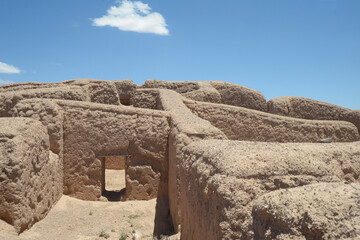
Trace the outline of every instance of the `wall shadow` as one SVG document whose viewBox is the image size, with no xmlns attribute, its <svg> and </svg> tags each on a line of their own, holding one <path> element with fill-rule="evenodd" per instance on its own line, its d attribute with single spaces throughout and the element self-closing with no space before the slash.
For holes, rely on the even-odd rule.
<svg viewBox="0 0 360 240">
<path fill-rule="evenodd" d="M 169 200 L 168 196 L 162 196 L 157 198 L 156 207 L 156 211 L 155 215 L 154 224 L 153 236 L 159 237 L 163 235 L 167 236 L 175 234 L 173 224 L 171 218 L 169 204 Z"/>
<path fill-rule="evenodd" d="M 103 190 L 102 195 L 103 196 L 109 201 L 113 202 L 118 201 L 125 201 L 126 188 L 124 188 L 119 191 L 111 191 Z"/>
</svg>

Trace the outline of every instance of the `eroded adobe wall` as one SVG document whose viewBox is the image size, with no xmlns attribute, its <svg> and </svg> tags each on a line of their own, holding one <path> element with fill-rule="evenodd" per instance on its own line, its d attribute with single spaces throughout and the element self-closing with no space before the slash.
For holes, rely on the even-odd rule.
<svg viewBox="0 0 360 240">
<path fill-rule="evenodd" d="M 221 102 L 221 97 L 218 91 L 207 81 L 202 82 L 198 81 L 189 82 L 187 81 L 172 81 L 150 80 L 146 80 L 146 82 L 138 87 L 137 91 L 145 89 L 165 89 L 172 90 L 178 93 L 187 98 L 200 101 L 211 102 Z"/>
<path fill-rule="evenodd" d="M 0 159 L 0 167 L 1 171 L 0 176 L 0 218 L 11 224 L 20 232 L 30 227 L 35 223 L 45 217 L 48 212 L 59 199 L 62 194 L 62 181 L 59 182 L 60 174 L 62 170 L 59 165 L 58 155 L 49 150 L 49 137 L 47 133 L 47 129 L 39 121 L 28 118 L 0 118 Z"/>
<path fill-rule="evenodd" d="M 234 140 L 264 141 L 271 142 L 313 142 L 325 138 L 331 138 L 335 141 L 340 142 L 344 142 L 355 141 L 360 139 L 357 129 L 352 123 L 343 121 L 331 121 L 309 120 L 286 117 L 245 108 L 211 103 L 197 102 L 186 100 L 185 103 L 190 109 L 200 117 L 211 122 L 211 124 L 220 129 L 226 134 L 229 139 Z"/>
<path fill-rule="evenodd" d="M 56 187 L 53 187 L 53 191 L 56 196 L 61 196 L 63 192 L 63 120 L 62 109 L 57 105 L 56 100 L 48 99 L 27 99 L 19 102 L 15 105 L 12 111 L 12 117 L 18 117 L 31 118 L 40 121 L 45 128 L 46 128 L 49 140 L 49 146 L 51 159 L 51 163 L 56 170 L 56 174 L 53 174 L 52 177 L 53 181 L 56 182 Z"/>
<path fill-rule="evenodd" d="M 257 110 L 262 111 L 266 111 L 267 109 L 265 96 L 260 92 L 240 85 L 232 83 L 220 81 L 211 81 L 211 85 L 220 93 L 221 97 L 221 103 L 224 104 L 243 107 Z"/>
<path fill-rule="evenodd" d="M 185 93 L 197 90 L 200 88 L 197 82 L 177 81 L 166 81 L 150 79 L 145 81 L 146 82 L 138 87 L 143 88 L 147 88 L 166 89 L 173 90 L 181 94 L 181 93 Z"/>
<path fill-rule="evenodd" d="M 19 83 L 14 83 L 10 84 L 0 85 L 0 93 L 13 91 L 26 90 L 36 89 L 47 88 L 55 88 L 61 86 L 61 83 L 53 83 L 35 82 L 23 82 Z"/>
<path fill-rule="evenodd" d="M 293 117 L 307 119 L 330 120 L 339 120 L 348 121 L 352 123 L 357 127 L 360 133 L 360 110 L 353 110 L 332 104 L 324 102 L 306 98 L 298 97 L 278 97 L 272 99 L 267 103 L 268 107 L 268 112 L 280 115 Z"/>
<path fill-rule="evenodd" d="M 161 196 L 167 196 L 168 190 L 168 163 L 167 142 L 170 129 L 168 121 L 169 117 L 167 113 L 160 111 L 111 106 L 100 104 L 92 104 L 80 102 L 61 101 L 57 103 L 63 108 L 64 122 L 64 193 L 77 198 L 88 200 L 98 200 L 102 193 L 102 156 L 128 155 L 126 163 L 126 199 L 145 200 Z"/>
<path fill-rule="evenodd" d="M 186 106 L 183 102 L 183 97 L 174 91 L 159 89 L 159 108 L 171 113 L 171 129 L 168 146 L 169 150 L 169 177 L 168 181 L 169 187 L 169 200 L 171 216 L 175 231 L 179 231 L 179 226 L 181 222 L 181 213 L 180 204 L 181 200 L 180 191 L 180 184 L 181 178 L 179 170 L 179 166 L 182 156 L 183 148 L 192 142 L 201 139 L 226 139 L 226 135 L 218 129 L 212 126 L 209 122 L 195 116 Z"/>
<path fill-rule="evenodd" d="M 309 119 L 328 120 L 341 120 L 341 114 L 349 109 L 328 103 L 307 98 L 299 97 L 277 97 L 268 101 L 268 112 L 285 116 L 289 116 L 299 118 Z"/>
<path fill-rule="evenodd" d="M 226 82 L 218 81 L 194 81 L 190 82 L 182 81 L 170 81 L 152 80 L 148 80 L 142 85 L 138 87 L 140 88 L 167 89 L 175 91 L 185 97 L 197 101 L 199 101 L 225 104 L 244 107 L 261 111 L 266 111 L 267 109 L 266 100 L 264 96 L 261 92 L 253 90 L 249 88 L 235 84 Z"/>
<path fill-rule="evenodd" d="M 100 103 L 114 105 L 119 105 L 120 103 L 118 89 L 114 81 L 101 80 L 85 79 L 77 79 L 75 80 L 70 80 L 62 82 L 62 84 L 64 84 L 68 85 L 72 87 L 75 86 L 79 86 L 85 93 L 87 97 L 86 101 L 89 102 Z"/>
<path fill-rule="evenodd" d="M 75 80 L 70 80 L 58 83 L 23 83 L 0 86 L 0 117 L 8 117 L 12 115 L 13 107 L 19 102 L 25 99 L 31 99 L 35 98 L 48 99 L 69 100 L 90 102 L 107 104 L 112 105 L 120 105 L 120 96 L 127 98 L 128 96 L 136 87 L 131 80 L 121 80 L 113 81 L 84 79 L 77 79 Z"/>
<path fill-rule="evenodd" d="M 321 182 L 359 182 L 360 168 L 360 142 L 323 144 L 319 143 L 276 143 L 205 140 L 194 142 L 184 148 L 183 156 L 180 160 L 181 192 L 181 233 L 182 239 L 254 239 L 252 209 L 255 201 L 264 194 L 281 189 L 291 189 L 296 187 Z M 317 231 L 313 228 L 308 231 Z"/>
<path fill-rule="evenodd" d="M 133 81 L 129 79 L 126 79 L 122 80 L 117 80 L 113 81 L 115 85 L 120 99 L 120 103 L 123 105 L 127 105 L 131 103 L 131 99 L 130 101 L 131 96 L 136 89 L 137 87 L 137 85 L 133 83 Z"/>
<path fill-rule="evenodd" d="M 126 169 L 125 168 L 125 164 L 127 156 L 125 155 L 121 156 L 110 156 L 104 157 L 105 165 L 105 169 L 122 170 Z"/>
<path fill-rule="evenodd" d="M 86 101 L 87 96 L 81 88 L 77 86 L 72 87 L 66 86 L 60 86 L 62 87 L 50 88 L 28 89 L 15 91 L 7 92 L 0 93 L 0 117 L 10 117 L 12 114 L 13 107 L 22 100 L 27 99 L 37 98 L 56 99 L 60 99 L 82 101 Z"/>
<path fill-rule="evenodd" d="M 275 191 L 263 195 L 255 201 L 253 209 L 254 224 L 253 228 L 255 234 L 254 239 L 339 239 L 357 239 L 360 235 L 360 183 L 350 183 L 338 182 L 336 183 L 322 183 L 307 185 L 295 188 Z"/>
<path fill-rule="evenodd" d="M 210 102 L 217 103 L 221 103 L 222 99 L 222 97 L 218 90 L 212 86 L 211 82 L 207 81 L 200 81 L 198 82 L 197 83 L 200 89 L 189 92 L 183 94 L 184 97 L 194 100 L 199 101 Z"/>
<path fill-rule="evenodd" d="M 27 99 L 21 101 L 14 106 L 12 112 L 12 117 L 23 117 L 32 118 L 38 120 L 47 128 L 47 132 L 49 136 L 50 144 L 50 150 L 59 155 L 62 160 L 63 138 L 63 119 L 62 112 L 61 108 L 57 105 L 57 101 L 49 99 Z"/>
<path fill-rule="evenodd" d="M 360 110 L 348 110 L 350 111 L 343 112 L 342 116 L 342 120 L 350 122 L 354 124 L 357 128 L 360 135 Z"/>
<path fill-rule="evenodd" d="M 148 88 L 149 89 L 144 88 L 142 89 L 140 88 L 135 91 L 132 92 L 131 97 L 131 104 L 133 107 L 142 108 L 154 109 L 158 109 L 158 99 L 159 93 L 158 89 L 154 89 Z"/>
</svg>

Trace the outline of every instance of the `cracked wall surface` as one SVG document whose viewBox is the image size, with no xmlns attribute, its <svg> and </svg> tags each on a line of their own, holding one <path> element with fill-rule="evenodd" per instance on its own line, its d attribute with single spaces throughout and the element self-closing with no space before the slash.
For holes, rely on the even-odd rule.
<svg viewBox="0 0 360 240">
<path fill-rule="evenodd" d="M 2 169 L 0 181 L 0 218 L 10 223 L 20 232 L 42 219 L 63 194 L 86 200 L 103 200 L 104 186 L 104 157 L 126 156 L 126 192 L 124 200 L 145 200 L 158 197 L 158 206 L 165 218 L 169 217 L 176 231 L 181 231 L 181 239 L 322 239 L 360 237 L 358 207 L 360 164 L 359 126 L 360 120 L 359 110 L 352 110 L 315 100 L 297 97 L 278 97 L 267 102 L 263 93 L 236 84 L 218 81 L 171 82 L 156 80 L 147 80 L 143 85 L 136 85 L 129 79 L 112 81 L 85 79 L 76 79 L 57 83 L 22 83 L 0 86 L 0 165 Z M 329 143 L 316 143 L 326 137 Z M 315 193 L 322 193 L 318 198 Z"/>
<path fill-rule="evenodd" d="M 58 155 L 49 150 L 49 139 L 46 128 L 39 121 L 28 118 L 0 118 L 0 167 L 1 171 L 0 176 L 0 218 L 13 225 L 19 233 L 30 227 L 35 223 L 45 217 L 47 213 L 62 195 L 62 182 L 58 180 L 60 179 Z"/>
</svg>

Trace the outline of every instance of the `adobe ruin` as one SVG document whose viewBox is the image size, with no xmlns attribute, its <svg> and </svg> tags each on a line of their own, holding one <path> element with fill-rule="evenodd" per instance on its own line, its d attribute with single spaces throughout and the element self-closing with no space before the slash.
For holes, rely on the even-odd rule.
<svg viewBox="0 0 360 240">
<path fill-rule="evenodd" d="M 45 217 L 63 194 L 80 199 L 95 201 L 106 198 L 105 181 L 105 160 L 115 158 L 122 159 L 126 188 L 120 200 L 146 200 L 156 198 L 162 215 L 168 214 L 175 232 L 181 231 L 181 239 L 331 239 L 360 237 L 360 110 L 352 110 L 315 100 L 297 97 L 279 97 L 267 101 L 262 93 L 239 85 L 218 81 L 178 82 L 148 80 L 142 85 L 136 85 L 130 80 L 107 81 L 103 80 L 79 79 L 55 83 L 19 83 L 0 86 L 0 218 L 11 224 L 20 233 Z M 325 138 L 331 139 L 331 143 L 318 143 Z"/>
</svg>

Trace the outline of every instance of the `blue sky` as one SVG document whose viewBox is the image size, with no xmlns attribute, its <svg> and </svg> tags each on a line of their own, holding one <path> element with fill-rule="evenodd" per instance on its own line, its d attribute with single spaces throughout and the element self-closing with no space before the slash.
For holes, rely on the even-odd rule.
<svg viewBox="0 0 360 240">
<path fill-rule="evenodd" d="M 0 83 L 33 81 L 42 82 L 55 82 L 78 78 L 88 78 L 112 80 L 119 79 L 132 79 L 136 84 L 141 84 L 147 79 L 158 79 L 172 81 L 217 80 L 232 82 L 261 91 L 268 100 L 278 96 L 298 96 L 311 98 L 355 109 L 360 109 L 360 0 L 227 0 L 223 1 L 201 0 L 192 1 L 188 0 L 144 0 L 140 3 L 126 2 L 127 7 L 124 11 L 124 2 L 105 0 L 64 0 L 60 1 L 38 0 L 0 0 Z M 128 12 L 129 5 L 135 16 Z"/>
</svg>

